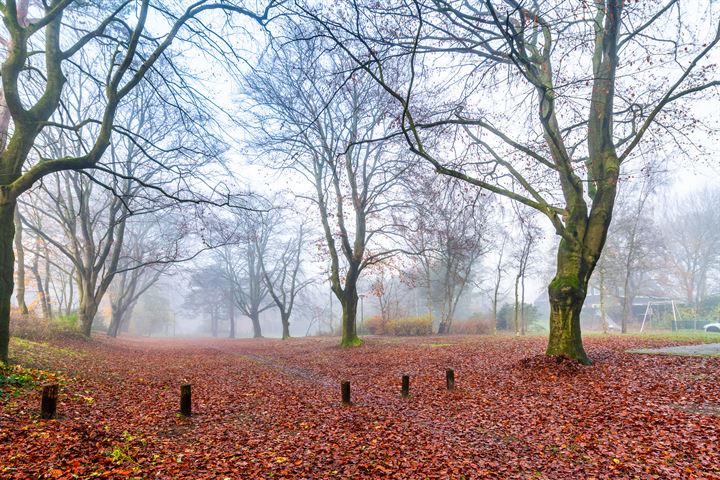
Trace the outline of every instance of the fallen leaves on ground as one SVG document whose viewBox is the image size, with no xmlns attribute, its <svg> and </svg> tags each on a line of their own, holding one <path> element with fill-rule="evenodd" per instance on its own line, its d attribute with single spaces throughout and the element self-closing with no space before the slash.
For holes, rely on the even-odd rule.
<svg viewBox="0 0 720 480">
<path fill-rule="evenodd" d="M 596 364 L 589 366 L 543 357 L 544 338 L 465 337 L 406 340 L 372 338 L 359 348 L 341 350 L 334 339 L 248 340 L 162 340 L 132 339 L 21 345 L 19 359 L 25 366 L 62 377 L 57 420 L 39 420 L 39 389 L 0 398 L 0 478 L 19 478 L 370 478 L 667 479 L 720 479 L 720 359 L 625 354 L 625 349 L 664 343 L 616 336 L 588 338 L 585 345 Z M 179 417 L 179 386 L 192 383 L 193 417 Z M 351 380 L 353 405 L 345 406 L 340 403 L 340 381 Z M 445 390 L 445 371 L 447 367 L 455 369 L 456 391 Z M 411 375 L 410 398 L 400 398 L 401 375 Z"/>
</svg>

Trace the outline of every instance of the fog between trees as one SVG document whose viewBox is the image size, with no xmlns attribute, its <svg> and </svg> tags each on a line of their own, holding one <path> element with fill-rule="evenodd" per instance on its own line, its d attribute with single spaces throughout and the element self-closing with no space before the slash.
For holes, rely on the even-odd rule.
<svg viewBox="0 0 720 480">
<path fill-rule="evenodd" d="M 22 0 L 3 4 L 0 184 L 0 360 L 7 361 L 10 329 L 38 322 L 63 325 L 89 336 L 94 329 L 110 334 L 266 336 L 337 334 L 343 346 L 358 346 L 363 334 L 494 333 L 499 327 L 516 333 L 545 332 L 549 338 L 547 353 L 589 362 L 582 345 L 582 328 L 629 331 L 638 328 L 638 309 L 652 300 L 677 304 L 684 319 L 706 321 L 720 317 L 720 189 L 677 184 L 693 170 L 716 171 L 718 14 L 716 2 L 642 2 L 488 1 L 471 4 L 436 0 L 394 4 L 302 2 L 91 2 Z M 659 307 L 651 322 L 669 328 Z"/>
</svg>

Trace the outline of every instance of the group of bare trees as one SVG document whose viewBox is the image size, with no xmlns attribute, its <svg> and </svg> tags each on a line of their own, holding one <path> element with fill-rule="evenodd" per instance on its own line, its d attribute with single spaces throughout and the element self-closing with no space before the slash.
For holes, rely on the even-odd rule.
<svg viewBox="0 0 720 480">
<path fill-rule="evenodd" d="M 205 28 L 198 18 L 209 11 L 223 11 L 263 23 L 268 11 L 256 13 L 232 2 L 213 3 L 204 1 L 196 2 L 186 8 L 174 2 L 82 2 L 59 0 L 36 2 L 29 0 L 13 0 L 0 4 L 3 22 L 2 99 L 0 106 L 0 284 L 0 361 L 8 361 L 10 301 L 14 285 L 14 254 L 15 212 L 18 199 L 47 176 L 59 171 L 92 169 L 125 176 L 124 172 L 115 170 L 115 163 L 107 154 L 113 141 L 124 136 L 141 145 L 145 154 L 152 158 L 154 151 L 164 151 L 164 144 L 154 145 L 139 131 L 130 130 L 118 124 L 118 119 L 132 107 L 131 97 L 141 84 L 162 104 L 180 115 L 186 127 L 196 124 L 199 95 L 183 74 L 186 70 L 175 58 L 171 45 L 180 43 L 226 53 L 227 46 Z M 65 103 L 76 95 L 93 105 L 79 117 Z M 147 22 L 150 16 L 155 17 L 155 25 L 167 25 L 149 34 Z M 47 144 L 51 137 L 53 145 L 60 137 L 65 139 L 61 153 Z M 177 197 L 184 195 L 167 184 L 156 187 Z M 203 144 L 202 140 L 196 145 L 183 144 L 183 149 L 194 150 L 200 157 Z M 79 93 L 77 83 L 87 84 L 90 93 Z M 159 163 L 165 171 L 172 172 L 172 164 Z M 184 36 L 185 27 L 190 24 L 192 35 Z M 88 286 L 84 294 L 95 295 Z M 183 158 L 179 150 L 173 158 Z"/>
<path fill-rule="evenodd" d="M 439 172 L 533 208 L 546 217 L 560 238 L 555 276 L 548 288 L 551 310 L 548 353 L 590 362 L 581 344 L 580 315 L 592 274 L 599 261 L 611 222 L 622 164 L 638 155 L 661 147 L 663 132 L 681 135 L 667 119 L 687 120 L 678 107 L 686 97 L 698 95 L 719 85 L 708 73 L 708 55 L 720 40 L 720 24 L 699 7 L 672 0 L 662 4 L 628 4 L 620 0 L 605 0 L 592 3 L 497 1 L 488 0 L 477 3 L 446 1 L 410 1 L 391 6 L 354 2 L 332 10 L 313 5 L 301 8 L 303 16 L 319 26 L 321 35 L 353 61 L 353 72 L 361 71 L 393 99 L 399 129 L 408 149 Z"/>
<path fill-rule="evenodd" d="M 210 333 L 216 337 L 222 332 L 221 324 L 226 324 L 229 338 L 235 338 L 237 329 L 237 314 L 250 319 L 254 339 L 262 337 L 261 313 L 277 308 L 282 326 L 282 339 L 290 338 L 290 320 L 299 295 L 313 280 L 306 272 L 304 266 L 307 235 L 304 223 L 294 224 L 286 220 L 280 210 L 263 210 L 261 206 L 254 212 L 237 213 L 230 218 L 220 220 L 216 223 L 217 247 L 212 250 L 209 261 L 196 267 L 190 277 L 190 290 L 184 305 L 193 312 L 204 314 L 210 320 Z"/>
<path fill-rule="evenodd" d="M 608 241 L 600 263 L 601 273 L 594 281 L 594 285 L 606 299 L 618 297 L 622 308 L 621 321 L 622 332 L 626 332 L 634 316 L 632 306 L 636 297 L 640 295 L 652 298 L 673 299 L 697 314 L 703 303 L 720 293 L 720 217 L 717 210 L 720 199 L 720 191 L 715 187 L 705 187 L 662 198 L 667 190 L 657 184 L 659 176 L 646 172 L 639 181 L 620 191 L 619 203 L 624 207 L 618 211 L 608 235 Z"/>
<path fill-rule="evenodd" d="M 478 271 L 481 259 L 489 250 L 489 239 L 495 229 L 491 224 L 492 203 L 489 198 L 450 179 L 438 178 L 434 175 L 421 174 L 415 170 L 413 177 L 406 179 L 407 211 L 399 211 L 395 223 L 400 226 L 400 233 L 406 245 L 404 251 L 409 257 L 409 263 L 403 266 L 404 276 L 411 284 L 424 290 L 428 315 L 433 316 L 439 311 L 437 332 L 441 334 L 450 332 L 457 307 L 464 294 L 478 285 Z"/>
<path fill-rule="evenodd" d="M 333 3 L 269 1 L 252 10 L 242 2 L 97 2 L 19 0 L 2 3 L 2 101 L 0 105 L 0 360 L 6 361 L 16 248 L 19 276 L 32 272 L 41 299 L 52 285 L 65 309 L 77 302 L 83 330 L 88 333 L 102 296 L 111 291 L 115 333 L 138 300 L 172 260 L 184 256 L 179 239 L 189 234 L 188 214 L 167 214 L 178 206 L 206 204 L 228 207 L 228 216 L 248 215 L 221 229 L 212 262 L 195 272 L 193 294 L 207 299 L 205 307 L 213 319 L 227 318 L 233 334 L 236 310 L 252 320 L 256 337 L 261 335 L 259 313 L 273 305 L 281 311 L 284 336 L 300 284 L 301 250 L 312 229 L 289 232 L 269 214 L 274 208 L 253 208 L 207 164 L 219 165 L 232 139 L 242 143 L 261 163 L 292 179 L 295 197 L 314 206 L 331 290 L 342 306 L 342 345 L 357 346 L 358 287 L 366 271 L 400 254 L 413 260 L 428 291 L 428 310 L 434 311 L 432 290 L 443 289 L 439 331 L 448 331 L 460 298 L 472 282 L 477 259 L 501 243 L 492 296 L 496 312 L 501 278 L 514 264 L 516 320 L 524 303 L 524 283 L 541 232 L 523 208 L 545 218 L 559 238 L 554 277 L 547 287 L 551 309 L 548 353 L 590 362 L 581 343 L 580 314 L 594 270 L 622 272 L 625 297 L 631 295 L 645 254 L 645 203 L 616 201 L 626 165 L 657 155 L 668 141 L 680 146 L 705 127 L 692 101 L 717 89 L 710 56 L 720 39 L 717 6 L 714 2 L 581 2 L 502 0 L 409 0 L 389 5 L 361 1 Z M 707 292 L 718 254 L 711 232 L 692 229 L 685 221 L 710 224 L 699 212 L 679 211 L 663 223 L 665 245 L 673 260 L 679 289 L 695 303 Z M 202 73 L 182 55 L 190 50 L 228 70 L 238 89 L 243 114 L 224 116 L 223 104 L 199 86 Z M 517 226 L 524 241 L 507 250 L 489 226 L 490 194 L 520 205 Z M 604 264 L 603 255 L 614 214 L 625 235 Z M 243 129 L 242 139 L 218 133 L 220 119 Z M 242 59 L 243 37 L 250 35 L 263 47 Z M 54 302 L 43 303 L 47 316 Z"/>
</svg>

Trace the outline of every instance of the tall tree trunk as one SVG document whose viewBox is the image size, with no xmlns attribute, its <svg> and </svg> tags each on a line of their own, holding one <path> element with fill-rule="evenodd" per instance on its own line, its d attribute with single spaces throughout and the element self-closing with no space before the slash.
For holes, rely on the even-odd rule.
<svg viewBox="0 0 720 480">
<path fill-rule="evenodd" d="M 289 319 L 290 315 L 286 313 L 281 313 L 282 331 L 282 339 L 284 340 L 290 338 L 289 323 Z"/>
<path fill-rule="evenodd" d="M 91 334 L 93 322 L 98 310 L 98 305 L 92 294 L 87 294 L 83 296 L 79 306 L 78 314 L 78 318 L 82 335 L 89 338 Z"/>
<path fill-rule="evenodd" d="M 113 338 L 117 337 L 124 315 L 123 308 L 117 304 L 111 302 L 111 321 L 107 331 L 107 335 Z"/>
<path fill-rule="evenodd" d="M 234 339 L 236 335 L 235 312 L 235 307 L 232 296 L 230 294 L 228 302 L 228 314 L 230 326 L 229 338 Z"/>
<path fill-rule="evenodd" d="M 525 336 L 527 327 L 526 323 L 525 310 L 525 267 L 523 267 L 523 274 L 521 279 L 521 283 L 520 306 L 521 330 L 521 335 Z"/>
<path fill-rule="evenodd" d="M 6 200 L 1 198 L 1 191 L 0 193 L 0 207 L 0 362 L 8 363 L 10 331 L 10 312 L 11 298 L 14 286 L 14 268 L 15 264 L 13 244 L 15 231 L 14 218 L 16 203 L 14 200 Z"/>
<path fill-rule="evenodd" d="M 49 320 L 53 318 L 53 314 L 52 303 L 50 300 L 50 285 L 51 281 L 50 268 L 50 254 L 47 242 L 43 240 L 43 244 L 45 264 L 45 268 L 44 272 L 45 276 L 44 282 L 45 290 L 45 298 Z"/>
<path fill-rule="evenodd" d="M 447 326 L 445 322 L 441 320 L 441 321 L 438 326 L 438 335 L 443 335 L 447 333 Z"/>
<path fill-rule="evenodd" d="M 69 317 L 72 313 L 72 309 L 74 300 L 74 292 L 75 284 L 73 280 L 74 274 L 74 269 L 69 276 L 67 284 L 68 292 L 68 299 L 66 308 L 65 315 Z"/>
<path fill-rule="evenodd" d="M 599 271 L 600 277 L 600 311 L 603 333 L 606 334 L 608 333 L 608 325 L 605 306 L 605 270 L 602 266 Z M 623 323 L 624 326 L 624 320 Z"/>
<path fill-rule="evenodd" d="M 342 309 L 342 333 L 341 346 L 348 347 L 359 346 L 362 342 L 357 334 L 356 323 L 358 297 L 356 288 L 351 288 L 347 286 L 340 298 Z"/>
<path fill-rule="evenodd" d="M 580 314 L 586 295 L 589 276 L 587 267 L 584 263 L 580 253 L 567 245 L 566 240 L 562 239 L 558 248 L 557 267 L 557 273 L 548 288 L 550 307 L 550 332 L 548 345 L 546 353 L 550 355 L 563 355 L 587 364 L 591 363 L 582 345 L 580 321 Z"/>
<path fill-rule="evenodd" d="M 627 333 L 628 324 L 632 314 L 632 299 L 629 293 L 630 286 L 629 283 L 629 273 L 625 278 L 624 284 L 623 297 L 623 313 L 621 327 L 621 333 Z"/>
<path fill-rule="evenodd" d="M 36 251 L 33 263 L 31 267 L 31 270 L 35 279 L 38 295 L 38 299 L 41 305 L 43 316 L 46 320 L 51 320 L 51 314 L 48 302 L 46 287 L 40 274 L 39 267 L 39 251 Z M 38 249 L 40 244 L 35 244 Z"/>
<path fill-rule="evenodd" d="M 16 206 L 14 218 L 15 232 L 15 249 L 17 262 L 16 287 L 15 294 L 19 310 L 22 315 L 28 315 L 29 311 L 25 301 L 25 265 L 23 239 L 23 229 L 19 210 Z"/>
<path fill-rule="evenodd" d="M 253 312 L 250 316 L 253 328 L 253 338 L 261 338 L 263 337 L 261 329 L 260 316 L 259 312 Z"/>
<path fill-rule="evenodd" d="M 432 281 L 431 274 L 429 266 L 425 267 L 425 272 L 427 291 L 426 302 L 429 316 L 432 322 L 432 320 L 434 313 L 434 307 L 432 285 Z"/>
<path fill-rule="evenodd" d="M 498 311 L 497 307 L 498 303 L 498 297 L 497 290 L 496 288 L 494 295 L 492 303 L 492 335 L 496 335 L 497 333 Z"/>
<path fill-rule="evenodd" d="M 514 325 L 515 335 L 518 336 L 520 335 L 520 328 L 519 315 L 520 311 L 519 304 L 519 292 L 520 272 L 516 276 L 514 294 Z"/>
</svg>

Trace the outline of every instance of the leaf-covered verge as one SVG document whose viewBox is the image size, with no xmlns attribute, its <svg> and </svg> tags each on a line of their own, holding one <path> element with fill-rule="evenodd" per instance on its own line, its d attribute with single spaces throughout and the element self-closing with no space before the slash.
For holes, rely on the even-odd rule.
<svg viewBox="0 0 720 480">
<path fill-rule="evenodd" d="M 0 477 L 7 478 L 455 478 L 617 479 L 720 478 L 720 359 L 625 354 L 625 349 L 679 343 L 671 338 L 589 337 L 586 344 L 595 364 L 588 367 L 542 356 L 544 338 L 452 337 L 413 339 L 402 342 L 370 339 L 357 349 L 340 349 L 336 339 L 155 341 L 143 340 L 13 344 L 16 365 L 10 371 L 26 372 L 25 367 L 59 373 L 61 386 L 57 420 L 45 421 L 38 419 L 39 389 L 26 385 L 18 395 L 4 395 L 0 400 Z M 178 416 L 179 385 L 187 382 L 193 385 L 193 417 Z M 339 384 L 343 379 L 352 381 L 353 406 L 341 405 Z M 446 367 L 456 369 L 456 391 L 447 393 L 444 382 Z M 411 374 L 411 397 L 400 398 L 400 375 Z M 37 387 L 50 373 L 29 383 Z"/>
</svg>

